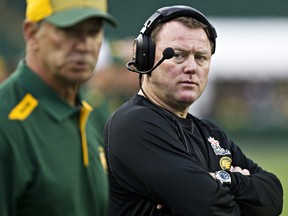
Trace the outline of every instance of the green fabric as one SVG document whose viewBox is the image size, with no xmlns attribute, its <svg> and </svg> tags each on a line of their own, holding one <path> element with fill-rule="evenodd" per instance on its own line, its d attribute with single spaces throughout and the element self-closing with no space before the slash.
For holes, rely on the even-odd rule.
<svg viewBox="0 0 288 216">
<path fill-rule="evenodd" d="M 108 22 L 115 27 L 116 25 L 117 27 L 117 22 L 114 17 L 108 14 L 94 8 L 76 8 L 74 9 L 64 10 L 58 13 L 56 13 L 46 18 L 47 21 L 58 27 L 68 27 L 90 18 L 101 18 Z"/>
<path fill-rule="evenodd" d="M 107 177 L 99 158 L 99 146 L 101 138 L 95 129 L 97 123 L 92 112 L 87 122 L 86 128 L 89 156 L 89 166 L 85 168 L 83 161 L 79 123 L 80 108 L 72 107 L 61 98 L 34 73 L 28 69 L 24 62 L 21 62 L 10 78 L 0 85 L 0 202 L 0 216 L 12 216 L 16 215 L 27 216 L 104 216 L 108 200 L 108 186 Z M 22 99 L 29 92 L 38 102 L 37 106 L 24 121 L 9 120 L 8 116 L 11 111 Z"/>
</svg>

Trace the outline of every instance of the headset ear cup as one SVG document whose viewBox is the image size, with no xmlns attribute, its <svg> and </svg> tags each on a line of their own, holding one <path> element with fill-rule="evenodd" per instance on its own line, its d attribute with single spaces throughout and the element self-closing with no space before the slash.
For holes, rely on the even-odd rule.
<svg viewBox="0 0 288 216">
<path fill-rule="evenodd" d="M 153 68 L 155 59 L 155 45 L 152 41 L 150 36 L 147 36 L 148 50 L 149 51 L 148 54 L 148 60 L 147 64 L 148 68 L 145 70 L 151 70 L 149 69 Z"/>
<path fill-rule="evenodd" d="M 137 70 L 144 71 L 148 70 L 152 68 L 154 64 L 155 50 L 155 46 L 150 37 L 150 36 L 144 34 L 140 34 L 135 40 L 135 47 L 136 45 L 135 52 L 135 68 L 136 66 Z"/>
</svg>

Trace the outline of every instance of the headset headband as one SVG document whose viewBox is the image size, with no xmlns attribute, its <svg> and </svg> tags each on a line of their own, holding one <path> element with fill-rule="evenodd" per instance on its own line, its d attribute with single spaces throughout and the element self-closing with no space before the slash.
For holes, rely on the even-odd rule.
<svg viewBox="0 0 288 216">
<path fill-rule="evenodd" d="M 202 13 L 195 9 L 191 7 L 179 5 L 177 5 L 173 6 L 163 7 L 159 9 L 145 22 L 144 26 L 141 30 L 140 33 L 146 35 L 150 35 L 155 26 L 156 26 L 160 23 L 167 22 L 177 17 L 185 16 L 190 17 L 191 17 L 206 25 L 207 25 L 207 29 L 209 33 L 208 37 L 210 41 L 214 44 L 214 49 L 212 50 L 212 54 L 215 53 L 216 43 L 216 39 L 217 35 L 216 31 L 214 27 Z"/>
</svg>

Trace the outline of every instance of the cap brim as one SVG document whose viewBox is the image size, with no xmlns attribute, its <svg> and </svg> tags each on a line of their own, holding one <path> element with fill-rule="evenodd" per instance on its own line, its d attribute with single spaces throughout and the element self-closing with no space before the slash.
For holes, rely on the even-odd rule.
<svg viewBox="0 0 288 216">
<path fill-rule="evenodd" d="M 108 22 L 110 24 L 115 27 L 117 26 L 117 22 L 115 18 L 109 14 L 92 8 L 79 8 L 75 9 L 72 9 L 59 12 L 52 15 L 46 18 L 47 21 L 58 27 L 67 27 L 72 26 L 78 23 L 87 19 L 95 17 L 96 18 L 101 18 Z"/>
</svg>

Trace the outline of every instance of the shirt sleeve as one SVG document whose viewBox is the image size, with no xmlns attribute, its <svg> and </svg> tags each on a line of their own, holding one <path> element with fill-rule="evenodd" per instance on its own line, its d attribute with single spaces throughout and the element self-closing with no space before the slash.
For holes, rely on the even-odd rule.
<svg viewBox="0 0 288 216">
<path fill-rule="evenodd" d="M 267 216 L 275 215 L 280 215 L 282 210 L 283 204 L 283 190 L 280 182 L 278 178 L 273 174 L 264 170 L 254 162 L 250 159 L 246 157 L 239 147 L 232 142 L 232 146 L 231 148 L 233 156 L 233 166 L 239 166 L 243 169 L 247 169 L 251 172 L 249 176 L 245 176 L 239 173 L 232 173 L 232 183 L 231 192 L 235 195 L 235 199 L 241 208 L 242 215 Z"/>
<path fill-rule="evenodd" d="M 121 117 L 117 117 L 117 113 L 110 120 L 108 127 L 108 161 L 111 171 L 120 185 L 128 191 L 168 207 L 171 211 L 173 215 L 206 215 L 223 216 L 240 215 L 240 209 L 233 195 L 229 189 L 223 186 L 212 178 L 208 170 L 204 169 L 202 164 L 194 157 L 193 152 L 188 152 L 179 138 L 174 123 L 166 119 L 153 111 L 148 109 L 140 112 L 135 111 Z"/>
<path fill-rule="evenodd" d="M 247 169 L 250 171 L 250 175 L 246 176 L 236 172 L 231 173 L 232 181 L 231 185 L 230 190 L 235 197 L 235 201 L 237 202 L 241 209 L 241 215 L 248 216 L 252 215 L 255 216 L 272 216 L 280 215 L 282 211 L 283 205 L 283 191 L 282 186 L 278 178 L 273 174 L 264 170 L 255 162 L 247 157 L 242 151 L 240 147 L 236 145 L 233 141 L 229 139 L 223 130 L 213 123 L 209 121 L 205 120 L 202 126 L 208 130 L 221 140 L 221 143 L 226 145 L 222 147 L 229 149 L 231 153 L 232 159 L 232 165 L 241 167 L 243 169 Z"/>
<path fill-rule="evenodd" d="M 30 166 L 29 166 L 25 157 L 28 153 L 22 151 L 23 149 L 19 147 L 22 143 L 16 143 L 13 137 L 18 137 L 13 134 L 12 138 L 3 132 L 3 127 L 0 130 L 0 216 L 10 216 L 16 214 L 17 201 L 23 193 L 25 186 L 24 181 L 28 182 L 29 175 L 27 171 Z"/>
</svg>

